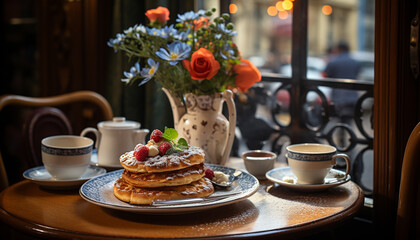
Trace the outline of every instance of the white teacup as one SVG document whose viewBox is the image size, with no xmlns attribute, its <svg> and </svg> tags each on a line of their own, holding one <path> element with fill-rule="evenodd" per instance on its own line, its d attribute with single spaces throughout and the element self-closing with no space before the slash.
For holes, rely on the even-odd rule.
<svg viewBox="0 0 420 240">
<path fill-rule="evenodd" d="M 266 172 L 272 169 L 277 158 L 276 154 L 272 152 L 260 150 L 252 150 L 243 153 L 242 156 L 246 170 L 253 175 L 258 178 L 265 178 L 265 176 Z"/>
<path fill-rule="evenodd" d="M 82 176 L 88 167 L 91 160 L 93 142 L 90 138 L 70 135 L 59 135 L 48 137 L 43 139 L 41 143 L 42 157 L 42 161 L 47 171 L 49 172 L 51 176 L 57 179 L 76 179 Z"/>
<path fill-rule="evenodd" d="M 304 143 L 306 144 L 301 144 L 291 145 L 286 148 L 287 150 L 286 157 L 288 158 L 288 162 L 292 172 L 297 178 L 297 183 L 302 184 L 323 184 L 326 176 L 334 165 L 336 165 L 336 158 L 344 158 L 346 162 L 346 172 L 344 178 L 346 178 L 350 171 L 350 158 L 345 154 L 337 154 L 337 149 L 333 146 L 321 144 Z"/>
</svg>

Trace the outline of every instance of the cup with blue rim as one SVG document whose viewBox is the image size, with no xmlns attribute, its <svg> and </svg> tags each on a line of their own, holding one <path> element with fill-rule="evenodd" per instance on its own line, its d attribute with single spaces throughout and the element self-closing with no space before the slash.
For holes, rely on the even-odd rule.
<svg viewBox="0 0 420 240">
<path fill-rule="evenodd" d="M 287 150 L 286 157 L 287 157 L 289 166 L 292 172 L 297 178 L 297 184 L 323 184 L 325 178 L 331 169 L 336 163 L 336 158 L 343 158 L 346 163 L 346 171 L 344 176 L 336 180 L 346 179 L 346 178 L 350 171 L 350 159 L 347 154 L 338 153 L 336 148 L 332 146 L 324 144 L 309 143 L 299 144 L 290 145 L 285 149 Z"/>
<path fill-rule="evenodd" d="M 41 141 L 42 161 L 47 171 L 53 178 L 61 180 L 70 179 L 75 179 L 80 178 L 87 169 L 90 163 L 93 145 L 93 140 L 90 138 L 72 135 L 58 135 L 45 138 Z"/>
</svg>

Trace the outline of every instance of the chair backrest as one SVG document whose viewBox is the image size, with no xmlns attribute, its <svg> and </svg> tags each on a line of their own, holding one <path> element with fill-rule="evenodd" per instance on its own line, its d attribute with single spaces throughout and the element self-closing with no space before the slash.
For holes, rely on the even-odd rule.
<svg viewBox="0 0 420 240">
<path fill-rule="evenodd" d="M 30 108 L 35 110 L 27 119 L 23 124 L 21 135 L 22 146 L 18 146 L 25 152 L 25 161 L 27 161 L 27 166 L 35 166 L 40 164 L 40 154 L 37 149 L 40 143 L 40 139 L 47 136 L 59 134 L 72 134 L 72 128 L 65 114 L 58 109 L 53 107 L 61 107 L 67 105 L 71 105 L 78 104 L 83 106 L 86 103 L 96 106 L 95 109 L 99 109 L 104 120 L 111 120 L 113 116 L 113 112 L 109 103 L 105 98 L 96 92 L 88 91 L 77 91 L 75 92 L 49 97 L 36 98 L 17 95 L 6 95 L 0 96 L 0 114 L 6 108 Z M 10 181 L 10 175 L 8 179 L 7 173 L 9 163 L 7 157 L 0 152 L 0 191 L 9 185 Z M 83 109 L 77 109 L 80 113 Z"/>
<path fill-rule="evenodd" d="M 396 224 L 396 239 L 420 239 L 420 161 L 420 124 L 419 122 L 412 132 L 407 142 L 404 155 L 402 166 L 400 188 Z"/>
<path fill-rule="evenodd" d="M 30 167 L 42 165 L 41 150 L 40 152 L 42 139 L 49 136 L 58 135 L 72 135 L 73 131 L 69 120 L 67 117 L 60 109 L 52 107 L 43 107 L 35 110 L 32 114 L 28 116 L 23 128 L 23 139 L 26 159 Z"/>
</svg>

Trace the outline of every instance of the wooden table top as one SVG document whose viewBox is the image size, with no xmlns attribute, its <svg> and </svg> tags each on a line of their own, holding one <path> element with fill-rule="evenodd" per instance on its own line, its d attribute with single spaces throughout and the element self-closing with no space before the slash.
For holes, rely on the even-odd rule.
<svg viewBox="0 0 420 240">
<path fill-rule="evenodd" d="M 0 220 L 5 223 L 19 230 L 38 236 L 48 238 L 105 239 L 168 238 L 191 238 L 208 237 L 212 239 L 243 238 L 253 239 L 271 236 L 276 237 L 299 236 L 327 229 L 354 216 L 363 205 L 364 197 L 362 190 L 351 181 L 339 186 L 321 192 L 307 193 L 290 190 L 266 180 L 260 181 L 260 186 L 257 192 L 246 200 L 229 205 L 199 212 L 178 215 L 150 215 L 126 212 L 104 208 L 90 203 L 82 199 L 79 195 L 78 190 L 66 191 L 46 190 L 29 181 L 25 180 L 9 187 L 0 194 Z M 238 159 L 227 165 L 236 166 L 241 166 Z"/>
</svg>

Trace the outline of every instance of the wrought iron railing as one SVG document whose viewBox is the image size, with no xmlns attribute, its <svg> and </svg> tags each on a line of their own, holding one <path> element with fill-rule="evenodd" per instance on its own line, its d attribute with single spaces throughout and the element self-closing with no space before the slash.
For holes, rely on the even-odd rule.
<svg viewBox="0 0 420 240">
<path fill-rule="evenodd" d="M 257 149 L 268 148 L 283 157 L 284 148 L 287 144 L 307 142 L 316 142 L 327 143 L 337 147 L 340 152 L 348 153 L 352 160 L 352 168 L 351 172 L 352 180 L 364 189 L 366 197 L 372 195 L 373 166 L 373 82 L 357 80 L 337 79 L 307 79 L 308 39 L 308 0 L 294 1 L 292 20 L 291 77 L 285 77 L 278 74 L 264 74 L 262 82 L 252 87 L 245 101 L 243 95 L 236 99 L 237 113 L 238 118 L 237 123 L 241 141 L 237 141 L 234 153 L 239 154 L 241 144 L 250 149 Z M 347 90 L 358 93 L 357 100 L 353 100 L 351 108 L 351 114 L 341 114 L 341 107 L 335 106 L 335 100 L 330 97 L 328 93 L 337 89 Z M 227 9 L 228 1 L 221 0 L 221 9 Z"/>
<path fill-rule="evenodd" d="M 267 148 L 276 153 L 286 161 L 284 157 L 284 147 L 289 144 L 307 142 L 327 143 L 336 147 L 339 151 L 350 155 L 352 160 L 351 172 L 352 180 L 364 189 L 366 196 L 371 195 L 372 189 L 371 182 L 373 178 L 373 171 L 366 171 L 366 166 L 373 167 L 373 82 L 357 80 L 337 79 L 312 79 L 302 81 L 298 84 L 293 84 L 292 79 L 275 74 L 265 74 L 261 83 L 256 85 L 250 90 L 246 100 L 237 98 L 238 125 L 241 137 L 248 149 L 258 149 Z M 351 107 L 352 115 L 343 117 L 335 105 L 335 101 L 328 93 L 337 89 L 346 89 L 357 93 L 358 98 Z"/>
</svg>

